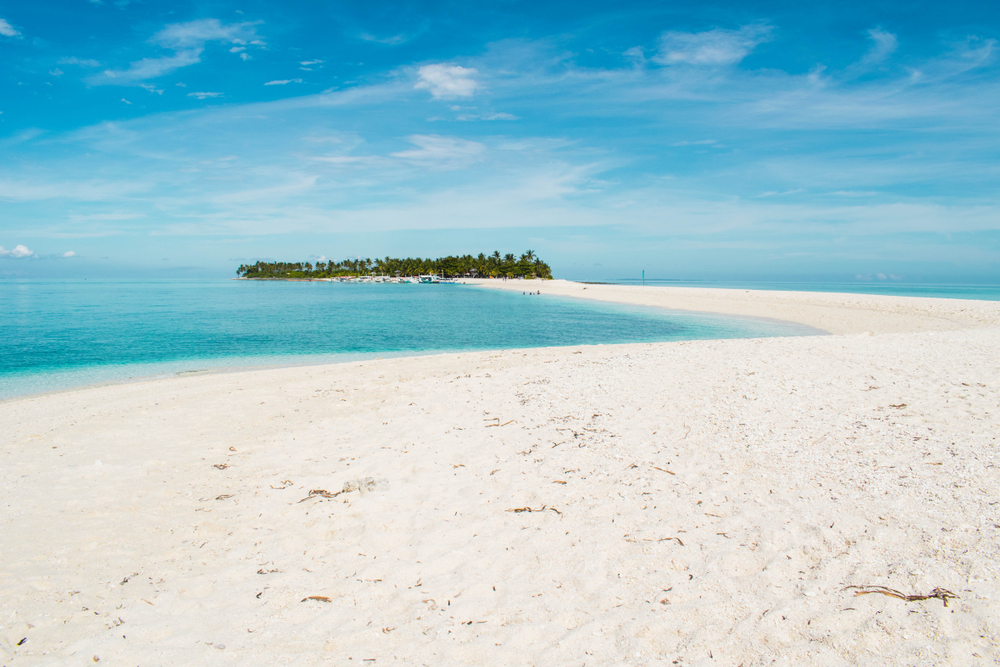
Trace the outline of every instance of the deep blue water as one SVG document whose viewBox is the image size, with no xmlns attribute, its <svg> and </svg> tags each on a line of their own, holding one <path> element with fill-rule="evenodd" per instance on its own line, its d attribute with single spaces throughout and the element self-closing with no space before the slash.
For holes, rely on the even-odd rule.
<svg viewBox="0 0 1000 667">
<path fill-rule="evenodd" d="M 811 333 L 805 328 L 789 324 L 625 306 L 546 296 L 532 296 L 460 285 L 365 284 L 237 281 L 192 282 L 2 281 L 0 289 L 0 399 L 98 383 L 218 368 L 303 364 L 442 351 L 796 335 Z"/>
</svg>

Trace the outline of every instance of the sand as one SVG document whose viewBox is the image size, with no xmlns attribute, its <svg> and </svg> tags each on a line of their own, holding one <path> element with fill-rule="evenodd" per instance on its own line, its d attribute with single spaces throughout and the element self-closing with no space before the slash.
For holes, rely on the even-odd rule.
<svg viewBox="0 0 1000 667">
<path fill-rule="evenodd" d="M 264 665 L 990 665 L 1000 663 L 1000 303 L 736 291 L 587 286 L 551 282 L 523 284 L 543 291 L 797 321 L 841 335 L 466 353 L 178 378 L 82 390 L 0 403 L 0 665 L 173 664 Z M 946 589 L 958 598 L 907 601 L 845 588 L 873 584 L 916 595 Z"/>
</svg>

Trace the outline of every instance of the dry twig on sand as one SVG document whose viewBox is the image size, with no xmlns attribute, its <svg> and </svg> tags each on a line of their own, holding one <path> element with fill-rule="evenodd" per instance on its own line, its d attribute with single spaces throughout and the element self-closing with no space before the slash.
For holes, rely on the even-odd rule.
<svg viewBox="0 0 1000 667">
<path fill-rule="evenodd" d="M 516 508 L 505 510 L 508 512 L 520 513 L 525 512 L 542 512 L 548 510 L 555 512 L 558 514 L 562 515 L 562 512 L 553 507 L 543 506 L 538 509 L 528 507 Z"/>
<path fill-rule="evenodd" d="M 928 594 L 924 595 L 916 594 L 908 595 L 896 590 L 882 586 L 877 585 L 857 586 L 852 585 L 844 588 L 843 590 L 854 589 L 856 596 L 876 593 L 909 602 L 914 601 L 920 601 L 930 599 L 940 599 L 947 608 L 949 599 L 959 599 L 959 596 L 945 589 L 939 588 L 935 588 Z"/>
<path fill-rule="evenodd" d="M 334 498 L 340 495 L 343 491 L 332 493 L 324 489 L 314 489 L 309 491 L 309 495 L 297 502 L 300 503 L 311 499 L 315 497 Z"/>
<path fill-rule="evenodd" d="M 311 600 L 319 601 L 328 603 L 333 601 L 329 597 L 325 596 L 309 596 L 305 598 L 300 602 L 305 602 Z"/>
</svg>

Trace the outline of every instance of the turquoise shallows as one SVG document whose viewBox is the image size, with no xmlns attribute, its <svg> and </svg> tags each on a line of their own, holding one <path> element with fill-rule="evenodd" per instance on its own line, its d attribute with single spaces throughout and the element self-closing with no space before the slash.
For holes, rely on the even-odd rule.
<svg viewBox="0 0 1000 667">
<path fill-rule="evenodd" d="M 446 351 L 797 335 L 816 332 L 798 325 L 600 303 L 545 295 L 533 296 L 461 285 L 373 284 L 243 281 L 191 282 L 4 282 L 0 283 L 0 399 L 93 384 L 211 369 L 336 362 L 365 358 Z"/>
</svg>

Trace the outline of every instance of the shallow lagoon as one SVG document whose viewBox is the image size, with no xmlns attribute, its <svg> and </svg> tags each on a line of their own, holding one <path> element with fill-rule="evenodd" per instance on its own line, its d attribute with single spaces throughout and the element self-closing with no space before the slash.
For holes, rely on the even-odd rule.
<svg viewBox="0 0 1000 667">
<path fill-rule="evenodd" d="M 263 281 L 73 282 L 0 282 L 0 399 L 99 383 L 217 369 L 322 363 L 447 351 L 799 335 L 816 333 L 800 325 L 591 302 L 546 296 L 533 296 L 461 285 L 365 284 Z"/>
</svg>

